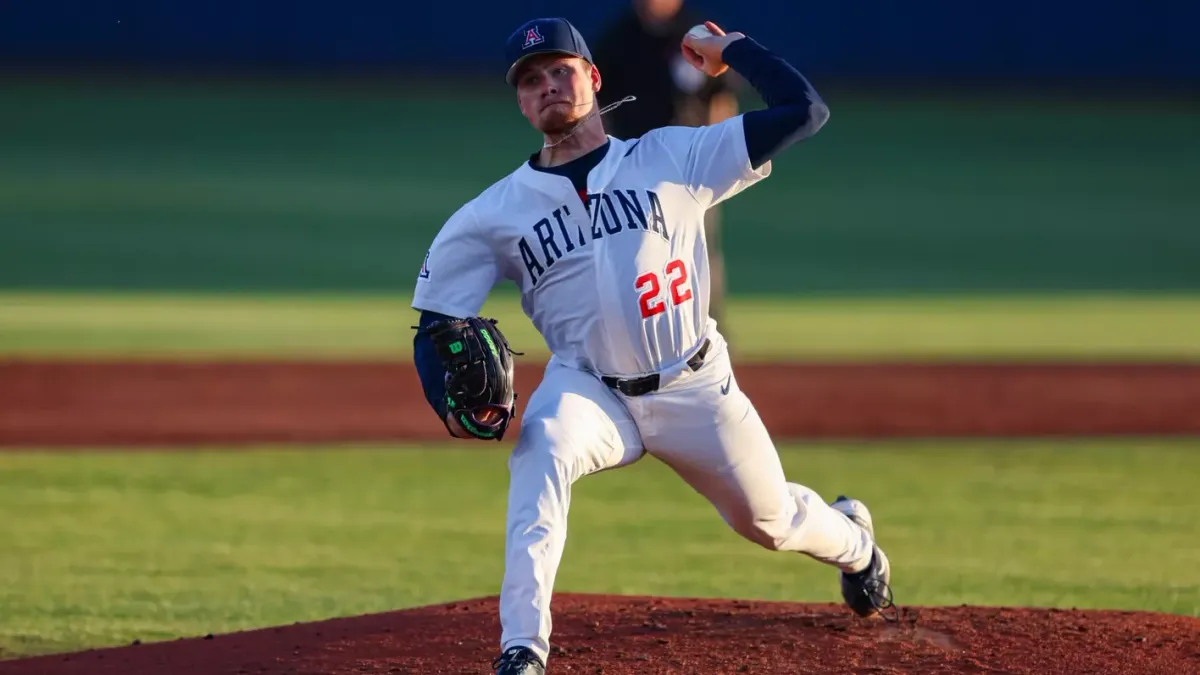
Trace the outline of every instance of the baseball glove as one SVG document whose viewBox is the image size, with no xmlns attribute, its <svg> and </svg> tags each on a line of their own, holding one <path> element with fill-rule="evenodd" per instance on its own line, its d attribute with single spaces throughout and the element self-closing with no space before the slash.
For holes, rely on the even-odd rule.
<svg viewBox="0 0 1200 675">
<path fill-rule="evenodd" d="M 496 325 L 497 320 L 478 317 L 444 320 L 430 324 L 427 330 L 446 369 L 446 409 L 466 432 L 479 439 L 500 441 L 515 414 L 514 367 L 512 355 L 521 353 L 512 351 L 507 341 Z"/>
</svg>

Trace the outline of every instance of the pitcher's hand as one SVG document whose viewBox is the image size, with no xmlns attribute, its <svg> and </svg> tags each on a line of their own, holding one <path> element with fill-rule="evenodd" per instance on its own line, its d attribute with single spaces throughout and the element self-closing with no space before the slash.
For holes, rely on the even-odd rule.
<svg viewBox="0 0 1200 675">
<path fill-rule="evenodd" d="M 726 46 L 735 41 L 745 37 L 744 33 L 736 32 L 726 34 L 721 28 L 711 21 L 706 21 L 704 25 L 713 35 L 698 37 L 695 32 L 690 32 L 682 39 L 681 48 L 684 58 L 697 69 L 712 77 L 717 77 L 729 69 L 722 59 L 722 53 Z"/>
</svg>

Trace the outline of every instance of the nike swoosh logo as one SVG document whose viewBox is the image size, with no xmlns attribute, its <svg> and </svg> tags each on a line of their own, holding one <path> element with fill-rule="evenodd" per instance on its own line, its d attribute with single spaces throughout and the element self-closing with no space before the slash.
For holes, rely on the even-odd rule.
<svg viewBox="0 0 1200 675">
<path fill-rule="evenodd" d="M 731 374 L 727 378 L 726 382 L 720 389 L 722 395 L 727 395 L 729 391 L 731 380 Z"/>
</svg>

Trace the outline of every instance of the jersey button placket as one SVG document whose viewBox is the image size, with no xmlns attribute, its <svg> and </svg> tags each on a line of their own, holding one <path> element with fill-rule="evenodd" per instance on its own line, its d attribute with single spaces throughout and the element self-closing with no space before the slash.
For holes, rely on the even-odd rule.
<svg viewBox="0 0 1200 675">
<path fill-rule="evenodd" d="M 591 200 L 586 194 L 581 196 L 580 219 L 585 238 L 588 242 L 588 254 L 593 270 L 593 278 L 596 282 L 595 287 L 595 307 L 601 321 L 605 323 L 607 318 L 604 314 L 605 302 L 601 291 L 602 279 L 597 250 L 599 241 L 592 238 L 592 221 L 593 215 L 587 207 Z M 586 192 L 591 195 L 590 174 Z"/>
</svg>

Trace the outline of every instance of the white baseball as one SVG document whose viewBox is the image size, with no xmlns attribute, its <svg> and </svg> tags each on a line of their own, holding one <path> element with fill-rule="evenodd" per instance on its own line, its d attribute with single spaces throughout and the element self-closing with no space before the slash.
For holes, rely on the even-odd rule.
<svg viewBox="0 0 1200 675">
<path fill-rule="evenodd" d="M 691 36 L 698 39 L 703 38 L 711 37 L 715 35 L 712 31 L 708 29 L 704 24 L 700 24 L 693 27 L 688 31 L 687 35 Z"/>
</svg>

